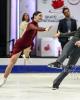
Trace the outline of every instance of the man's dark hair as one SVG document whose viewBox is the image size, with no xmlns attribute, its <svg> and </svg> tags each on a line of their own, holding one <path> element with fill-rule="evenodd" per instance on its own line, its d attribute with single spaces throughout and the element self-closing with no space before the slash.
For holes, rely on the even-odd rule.
<svg viewBox="0 0 80 100">
<path fill-rule="evenodd" d="M 62 10 L 62 12 L 63 14 L 65 10 L 68 10 L 69 12 L 69 8 L 68 7 L 64 7 Z"/>
</svg>

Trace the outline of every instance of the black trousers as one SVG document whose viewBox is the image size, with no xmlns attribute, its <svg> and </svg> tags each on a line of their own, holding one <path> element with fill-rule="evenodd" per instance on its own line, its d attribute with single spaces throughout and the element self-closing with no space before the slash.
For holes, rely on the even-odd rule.
<svg viewBox="0 0 80 100">
<path fill-rule="evenodd" d="M 63 48 L 68 41 L 68 37 L 60 37 L 59 39 L 58 37 L 60 44 L 61 42 L 61 44 L 62 50 Z"/>
<path fill-rule="evenodd" d="M 54 87 L 54 85 L 59 86 L 60 84 L 63 80 L 69 73 L 72 66 L 73 64 L 74 66 L 77 62 L 80 56 L 80 47 L 78 48 L 77 46 L 72 52 L 69 58 L 69 60 L 66 66 L 63 71 L 59 74 L 57 78 L 54 80 L 53 85 Z"/>
</svg>

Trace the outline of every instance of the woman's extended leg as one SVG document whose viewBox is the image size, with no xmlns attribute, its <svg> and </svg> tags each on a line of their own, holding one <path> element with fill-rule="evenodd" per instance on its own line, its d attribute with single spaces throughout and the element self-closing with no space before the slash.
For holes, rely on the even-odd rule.
<svg viewBox="0 0 80 100">
<path fill-rule="evenodd" d="M 4 76 L 0 81 L 0 86 L 4 85 L 6 81 L 7 78 L 11 72 L 14 65 L 19 57 L 21 53 L 20 51 L 19 53 L 15 54 L 12 56 L 11 57 L 7 66 L 5 70 Z"/>
</svg>

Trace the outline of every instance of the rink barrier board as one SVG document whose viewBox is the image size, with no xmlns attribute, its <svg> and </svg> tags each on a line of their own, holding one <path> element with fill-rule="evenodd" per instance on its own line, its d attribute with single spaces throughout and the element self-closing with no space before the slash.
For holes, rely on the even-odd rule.
<svg viewBox="0 0 80 100">
<path fill-rule="evenodd" d="M 63 71 L 63 69 L 51 68 L 50 68 L 46 65 L 15 65 L 12 70 L 12 73 L 58 73 L 62 71 Z M 74 72 L 76 72 L 80 73 L 80 66 L 76 66 L 78 67 L 74 66 L 76 67 L 72 68 L 73 73 Z M 0 68 L 0 73 L 4 73 L 5 70 L 7 65 L 1 65 Z"/>
</svg>

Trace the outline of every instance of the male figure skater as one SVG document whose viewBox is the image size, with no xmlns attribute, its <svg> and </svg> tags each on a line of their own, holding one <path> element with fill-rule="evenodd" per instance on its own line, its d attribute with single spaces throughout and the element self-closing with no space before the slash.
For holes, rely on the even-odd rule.
<svg viewBox="0 0 80 100">
<path fill-rule="evenodd" d="M 64 36 L 62 35 L 70 36 L 74 34 L 76 32 L 76 33 L 72 39 L 64 46 L 62 53 L 58 58 L 56 61 L 57 62 L 55 62 L 48 64 L 48 67 L 55 67 L 59 68 L 64 65 L 62 65 L 62 64 L 67 57 L 68 56 L 69 56 L 69 60 L 66 66 L 65 67 L 63 72 L 61 72 L 59 76 L 54 80 L 53 85 L 53 89 L 58 89 L 60 84 L 64 78 L 68 75 L 69 71 L 70 70 L 72 66 L 76 64 L 80 56 L 80 26 L 77 31 L 73 32 L 66 34 L 61 34 L 59 33 L 55 36 Z"/>
</svg>

